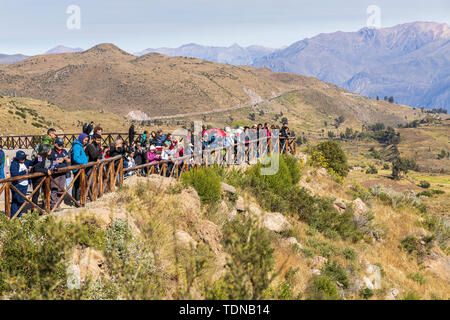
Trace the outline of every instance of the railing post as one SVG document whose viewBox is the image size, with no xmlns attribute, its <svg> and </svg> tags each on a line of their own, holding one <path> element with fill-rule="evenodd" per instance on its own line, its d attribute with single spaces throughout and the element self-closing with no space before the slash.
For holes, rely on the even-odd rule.
<svg viewBox="0 0 450 320">
<path fill-rule="evenodd" d="M 44 178 L 45 180 L 45 187 L 44 191 L 45 203 L 45 211 L 49 214 L 51 210 L 50 209 L 50 198 L 51 192 L 50 181 L 50 177 L 48 176 Z"/>
<path fill-rule="evenodd" d="M 11 200 L 10 187 L 9 182 L 6 182 L 5 185 L 5 190 L 4 188 L 5 196 L 5 213 L 9 218 L 11 215 Z"/>
<path fill-rule="evenodd" d="M 111 165 L 110 182 L 110 189 L 109 191 L 111 192 L 115 190 L 116 173 L 115 166 L 115 160 L 113 161 L 111 161 Z"/>
<path fill-rule="evenodd" d="M 103 195 L 104 188 L 103 183 L 103 173 L 104 167 L 103 163 L 100 163 L 98 171 L 98 187 L 99 191 L 98 193 L 98 197 L 102 197 Z"/>
<path fill-rule="evenodd" d="M 92 172 L 91 174 L 93 175 L 92 182 L 92 186 L 91 190 L 92 194 L 92 200 L 95 201 L 97 200 L 98 190 L 97 188 L 98 184 L 98 165 L 95 165 L 92 170 Z"/>
<path fill-rule="evenodd" d="M 85 168 L 83 168 L 79 170 L 81 170 L 80 181 L 80 204 L 84 206 L 86 202 L 86 175 Z"/>
<path fill-rule="evenodd" d="M 124 180 L 123 165 L 123 158 L 120 159 L 119 168 L 119 186 L 122 186 Z"/>
</svg>

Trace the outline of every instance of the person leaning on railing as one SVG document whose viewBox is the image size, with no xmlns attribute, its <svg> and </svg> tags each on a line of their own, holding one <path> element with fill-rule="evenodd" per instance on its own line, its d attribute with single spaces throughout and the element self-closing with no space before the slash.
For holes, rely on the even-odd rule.
<svg viewBox="0 0 450 320">
<path fill-rule="evenodd" d="M 88 159 L 84 149 L 89 140 L 89 138 L 87 134 L 84 133 L 79 135 L 78 139 L 73 142 L 72 147 L 70 152 L 72 165 L 80 165 L 88 163 Z M 80 201 L 81 191 L 81 183 L 80 185 L 81 179 L 79 178 L 74 181 L 72 191 L 72 195 L 76 201 Z M 73 171 L 74 177 L 77 175 L 78 169 Z"/>
<path fill-rule="evenodd" d="M 70 165 L 71 163 L 69 155 L 67 151 L 63 147 L 64 143 L 62 139 L 57 138 L 55 142 L 55 146 L 52 150 L 50 156 L 50 160 L 54 161 L 55 167 L 55 172 Z M 67 188 L 70 184 L 71 178 L 71 172 L 64 172 L 62 173 L 55 173 L 53 176 L 54 179 L 59 186 Z M 50 206 L 52 210 L 57 201 L 62 195 L 64 191 L 60 188 L 52 181 L 51 186 Z"/>
<path fill-rule="evenodd" d="M 32 162 L 26 158 L 28 157 L 23 150 L 19 150 L 14 158 L 10 167 L 11 177 L 22 176 L 28 174 L 30 170 Z M 12 190 L 12 197 L 10 218 L 14 217 L 16 213 L 21 206 L 26 200 L 18 194 L 13 188 Z M 24 195 L 26 195 L 28 188 L 29 183 L 29 179 L 27 178 L 25 179 L 11 182 L 13 186 Z M 22 212 L 17 216 L 21 218 Z"/>
<path fill-rule="evenodd" d="M 52 150 L 50 145 L 46 144 L 41 144 L 38 154 L 38 156 L 33 163 L 33 166 L 30 172 L 33 173 L 44 173 L 51 176 L 53 170 L 57 163 L 54 164 L 50 157 Z M 41 182 L 45 177 L 41 176 L 32 179 L 32 183 L 33 189 L 37 188 Z M 34 204 L 38 205 L 38 200 L 40 192 L 39 190 L 34 193 L 32 201 Z"/>
<path fill-rule="evenodd" d="M 4 179 L 5 177 L 4 169 L 5 159 L 6 161 L 5 152 L 3 151 L 3 147 L 0 143 L 0 179 Z"/>
</svg>

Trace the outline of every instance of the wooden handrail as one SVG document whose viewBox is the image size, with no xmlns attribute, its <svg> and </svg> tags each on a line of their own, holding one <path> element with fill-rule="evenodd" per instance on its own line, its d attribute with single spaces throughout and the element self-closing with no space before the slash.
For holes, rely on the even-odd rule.
<svg viewBox="0 0 450 320">
<path fill-rule="evenodd" d="M 123 164 L 124 158 L 120 155 L 99 161 L 85 164 L 69 166 L 55 170 L 49 175 L 45 173 L 34 173 L 21 176 L 0 179 L 0 194 L 5 193 L 5 214 L 11 217 L 11 190 L 24 200 L 12 218 L 17 217 L 28 203 L 34 209 L 46 214 L 54 212 L 66 196 L 77 206 L 84 206 L 88 201 L 94 201 L 103 196 L 104 192 L 113 192 L 117 186 L 122 186 L 125 174 L 130 171 L 136 171 L 148 168 L 150 174 L 156 173 L 164 176 L 168 175 L 179 179 L 183 173 L 192 168 L 214 164 L 224 156 L 220 151 L 227 150 L 225 156 L 228 157 L 228 152 L 232 151 L 234 156 L 234 148 L 244 146 L 244 150 L 238 149 L 244 152 L 245 160 L 251 163 L 256 160 L 257 156 L 272 152 L 287 153 L 295 153 L 295 140 L 279 137 L 278 144 L 272 148 L 270 137 L 261 137 L 261 138 L 249 141 L 244 141 L 227 146 L 203 149 L 198 153 L 193 153 L 168 160 L 160 160 L 124 169 Z M 38 179 L 43 178 L 34 188 L 29 196 L 20 192 L 16 187 L 14 182 L 27 179 Z M 68 188 L 59 184 L 55 177 L 77 170 Z M 63 193 L 51 207 L 51 187 L 52 183 Z M 44 204 L 42 207 L 32 201 L 33 196 L 43 188 L 43 200 Z M 76 181 L 80 191 L 79 199 L 75 199 L 68 191 L 75 186 Z M 214 153 L 214 159 L 209 163 L 208 157 Z M 195 159 L 194 163 L 185 163 L 189 159 Z M 286 140 L 281 149 L 279 141 Z M 263 144 L 257 142 L 267 142 L 267 145 Z M 91 169 L 88 174 L 86 169 Z M 233 165 L 235 159 L 232 159 Z M 173 166 L 169 167 L 172 162 Z"/>
</svg>

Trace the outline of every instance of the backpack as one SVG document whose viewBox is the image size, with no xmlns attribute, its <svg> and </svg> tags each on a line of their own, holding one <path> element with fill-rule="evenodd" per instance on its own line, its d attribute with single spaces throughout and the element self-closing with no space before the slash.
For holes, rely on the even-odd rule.
<svg viewBox="0 0 450 320">
<path fill-rule="evenodd" d="M 84 133 L 89 135 L 88 128 L 88 124 L 86 123 L 84 123 L 83 128 L 82 127 L 83 133 Z"/>
</svg>

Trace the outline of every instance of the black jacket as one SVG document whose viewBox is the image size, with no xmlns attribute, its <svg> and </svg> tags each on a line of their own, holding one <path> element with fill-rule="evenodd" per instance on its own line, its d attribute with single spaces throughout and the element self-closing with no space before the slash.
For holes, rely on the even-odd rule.
<svg viewBox="0 0 450 320">
<path fill-rule="evenodd" d="M 141 151 L 138 151 L 136 148 L 134 151 L 134 155 L 135 165 L 140 165 L 145 163 L 146 161 L 145 152 L 141 147 Z"/>
<path fill-rule="evenodd" d="M 101 161 L 102 157 L 101 145 L 94 142 L 87 146 L 85 151 L 89 162 L 94 162 L 98 160 L 99 158 Z"/>
</svg>

